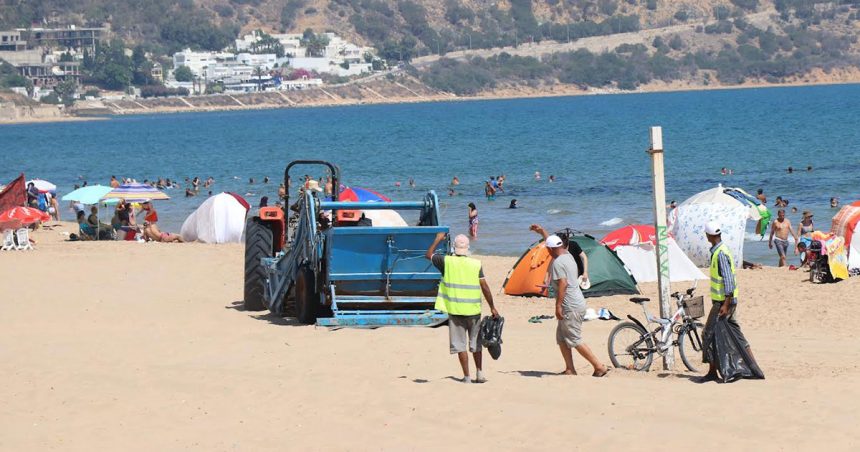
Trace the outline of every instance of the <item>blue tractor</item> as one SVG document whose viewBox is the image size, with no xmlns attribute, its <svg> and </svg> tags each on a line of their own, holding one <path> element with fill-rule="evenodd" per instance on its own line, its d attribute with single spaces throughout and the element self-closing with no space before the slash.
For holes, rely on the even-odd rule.
<svg viewBox="0 0 860 452">
<path fill-rule="evenodd" d="M 431 190 L 419 201 L 381 202 L 340 201 L 341 179 L 340 169 L 330 162 L 298 159 L 285 168 L 284 183 L 286 190 L 283 207 L 264 207 L 246 222 L 244 306 L 247 310 L 268 310 L 276 315 L 294 315 L 300 323 L 336 326 L 439 325 L 447 320 L 447 315 L 433 308 L 441 273 L 423 256 L 438 232 L 448 234 L 448 227 L 440 225 L 437 195 Z M 290 197 L 290 172 L 296 165 L 323 165 L 332 178 L 330 196 L 303 187 L 298 196 Z M 417 212 L 415 226 L 374 225 L 363 213 L 375 210 Z M 450 244 L 446 238 L 436 252 L 446 252 Z"/>
</svg>

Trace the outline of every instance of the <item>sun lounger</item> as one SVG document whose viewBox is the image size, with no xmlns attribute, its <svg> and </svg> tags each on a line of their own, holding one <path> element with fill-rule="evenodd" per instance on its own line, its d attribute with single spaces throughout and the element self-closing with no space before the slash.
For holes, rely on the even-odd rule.
<svg viewBox="0 0 860 452">
<path fill-rule="evenodd" d="M 11 229 L 5 231 L 1 250 L 4 251 L 17 250 L 17 247 L 15 241 L 14 235 L 15 231 Z"/>
<path fill-rule="evenodd" d="M 29 239 L 29 230 L 26 228 L 22 228 L 17 230 L 16 234 L 18 243 L 17 250 L 32 250 L 34 249 Z"/>
</svg>

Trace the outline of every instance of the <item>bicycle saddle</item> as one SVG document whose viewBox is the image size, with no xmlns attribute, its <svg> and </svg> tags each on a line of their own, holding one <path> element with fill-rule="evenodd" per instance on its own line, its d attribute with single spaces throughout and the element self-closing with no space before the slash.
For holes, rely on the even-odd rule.
<svg viewBox="0 0 860 452">
<path fill-rule="evenodd" d="M 650 301 L 650 298 L 640 297 L 632 297 L 634 298 L 630 298 L 629 301 L 635 303 L 642 303 Z"/>
</svg>

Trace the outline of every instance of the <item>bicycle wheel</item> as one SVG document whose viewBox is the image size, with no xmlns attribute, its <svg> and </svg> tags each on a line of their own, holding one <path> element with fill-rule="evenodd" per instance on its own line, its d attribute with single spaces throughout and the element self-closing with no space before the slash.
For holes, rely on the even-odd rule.
<svg viewBox="0 0 860 452">
<path fill-rule="evenodd" d="M 699 372 L 696 363 L 700 362 L 702 354 L 702 346 L 701 335 L 699 334 L 700 324 L 697 322 L 690 323 L 684 326 L 679 333 L 677 339 L 677 346 L 682 361 L 688 370 L 692 372 Z"/>
<path fill-rule="evenodd" d="M 636 324 L 631 322 L 624 322 L 617 325 L 610 334 L 608 344 L 608 350 L 611 362 L 617 368 L 621 368 L 639 371 L 647 371 L 650 367 L 653 357 L 654 350 L 653 341 L 650 335 L 646 331 Z"/>
</svg>

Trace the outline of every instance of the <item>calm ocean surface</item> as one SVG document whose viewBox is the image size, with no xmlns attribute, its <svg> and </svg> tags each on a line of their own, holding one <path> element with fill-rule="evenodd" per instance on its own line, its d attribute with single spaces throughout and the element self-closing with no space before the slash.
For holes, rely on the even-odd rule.
<svg viewBox="0 0 860 452">
<path fill-rule="evenodd" d="M 789 199 L 791 206 L 815 211 L 818 228 L 828 230 L 834 210 L 829 207 L 830 196 L 839 196 L 844 203 L 860 199 L 860 85 L 835 86 L 411 104 L 119 117 L 104 121 L 0 126 L 0 178 L 5 184 L 20 172 L 56 183 L 63 194 L 82 182 L 107 184 L 111 175 L 154 180 L 160 176 L 182 181 L 187 177 L 215 177 L 214 192 L 233 191 L 245 195 L 253 205 L 265 194 L 274 200 L 285 165 L 293 159 L 327 159 L 340 165 L 345 184 L 375 189 L 397 200 L 418 200 L 426 189 L 436 190 L 442 203 L 443 220 L 455 233 L 467 231 L 467 202 L 476 202 L 480 216 L 479 240 L 472 247 L 481 254 L 517 255 L 537 237 L 526 229 L 534 221 L 551 228 L 571 227 L 598 237 L 627 223 L 652 223 L 648 126 L 661 125 L 664 129 L 667 199 L 681 200 L 718 184 L 742 187 L 751 192 L 763 187 L 771 205 L 777 194 Z M 177 232 L 183 220 L 206 197 L 185 198 L 183 189 L 166 190 L 172 199 L 159 204 L 162 229 Z M 773 265 L 777 255 L 762 242 L 748 241 L 744 257 Z M 483 180 L 501 174 L 507 175 L 506 192 L 488 203 L 483 195 Z M 448 197 L 446 188 L 455 174 L 461 180 L 458 197 Z M 506 209 L 512 197 L 518 199 L 520 210 Z M 721 176 L 720 167 L 734 168 L 734 176 Z M 406 184 L 411 176 L 417 182 L 414 191 Z M 535 183 L 533 172 L 540 171 L 544 179 Z M 787 166 L 803 169 L 788 175 Z M 267 185 L 260 183 L 265 175 L 273 180 Z M 63 207 L 64 220 L 73 216 Z M 795 225 L 800 215 L 788 215 Z"/>
</svg>

